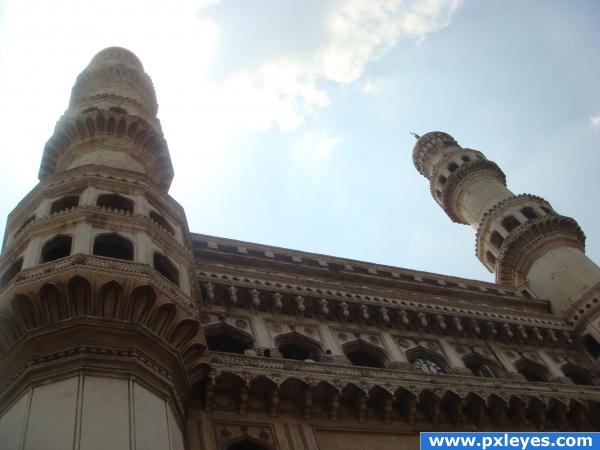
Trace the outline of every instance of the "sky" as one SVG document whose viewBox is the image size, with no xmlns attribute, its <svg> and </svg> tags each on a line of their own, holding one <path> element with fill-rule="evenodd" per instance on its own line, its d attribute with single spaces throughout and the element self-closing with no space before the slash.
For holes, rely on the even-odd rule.
<svg viewBox="0 0 600 450">
<path fill-rule="evenodd" d="M 0 181 L 0 228 L 4 229 L 5 217 L 35 185 L 44 144 L 67 106 L 73 81 L 99 50 L 109 46 L 124 46 L 137 54 L 154 83 L 159 101 L 159 115 L 170 150 L 176 175 L 169 193 L 185 208 L 190 229 L 195 232 L 407 268 L 488 281 L 494 278 L 474 256 L 474 232 L 469 226 L 452 223 L 430 196 L 428 181 L 418 173 L 412 164 L 413 132 L 446 131 L 463 146 L 480 150 L 503 169 L 512 192 L 542 195 L 559 213 L 576 218 L 587 236 L 587 255 L 600 263 L 600 210 L 598 206 L 600 151 L 600 2 L 585 0 L 301 0 L 103 0 L 0 0 Z"/>
</svg>

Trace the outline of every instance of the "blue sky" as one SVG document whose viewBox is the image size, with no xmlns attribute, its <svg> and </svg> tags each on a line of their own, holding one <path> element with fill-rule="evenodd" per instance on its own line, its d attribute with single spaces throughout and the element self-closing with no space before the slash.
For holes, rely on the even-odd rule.
<svg viewBox="0 0 600 450">
<path fill-rule="evenodd" d="M 433 0 L 302 0 L 141 1 L 0 0 L 0 118 L 3 124 L 0 145 L 0 222 L 35 184 L 43 146 L 65 109 L 74 79 L 99 49 L 113 45 L 128 47 L 138 55 L 155 83 L 160 107 L 159 114 L 177 173 L 170 194 L 186 208 L 191 231 L 475 279 L 494 280 L 474 256 L 474 232 L 470 227 L 453 224 L 431 198 L 427 181 L 413 168 L 411 154 L 414 141 L 408 132 L 447 131 L 462 145 L 480 150 L 504 169 L 512 192 L 537 194 L 547 199 L 561 213 L 576 218 L 587 235 L 587 255 L 600 262 L 600 211 L 598 207 L 600 147 L 600 3 L 591 1 Z"/>
</svg>

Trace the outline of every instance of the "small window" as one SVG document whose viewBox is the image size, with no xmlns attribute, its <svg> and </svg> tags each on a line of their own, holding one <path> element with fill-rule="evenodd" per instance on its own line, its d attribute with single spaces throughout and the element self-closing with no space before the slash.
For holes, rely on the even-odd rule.
<svg viewBox="0 0 600 450">
<path fill-rule="evenodd" d="M 468 162 L 472 160 L 469 158 L 470 157 L 465 155 L 461 157 L 462 161 L 467 162 Z"/>
<path fill-rule="evenodd" d="M 502 221 L 502 225 L 505 229 L 509 233 L 515 229 L 521 224 L 514 216 L 510 215 L 505 217 Z"/>
<path fill-rule="evenodd" d="M 77 207 L 79 203 L 79 196 L 65 196 L 55 201 L 51 204 L 50 213 L 51 214 L 57 213 L 71 208 Z"/>
<path fill-rule="evenodd" d="M 11 264 L 5 271 L 0 278 L 0 288 L 4 288 L 22 269 L 23 261 L 22 257 Z"/>
<path fill-rule="evenodd" d="M 600 343 L 593 337 L 589 334 L 588 334 L 584 336 L 583 341 L 584 346 L 589 353 L 595 358 L 598 358 L 600 355 Z"/>
<path fill-rule="evenodd" d="M 293 335 L 286 337 L 279 343 L 278 349 L 284 359 L 290 359 L 302 361 L 319 361 L 321 358 L 321 350 L 316 343 L 314 343 L 298 334 L 293 334 Z"/>
<path fill-rule="evenodd" d="M 353 365 L 357 366 L 377 368 L 384 368 L 386 365 L 385 356 L 382 351 L 376 348 L 359 341 L 360 342 L 347 344 L 344 348 L 344 353 Z"/>
<path fill-rule="evenodd" d="M 158 253 L 154 253 L 153 260 L 154 268 L 172 283 L 179 287 L 179 273 L 175 266 L 167 257 L 163 255 Z"/>
<path fill-rule="evenodd" d="M 149 215 L 150 219 L 166 230 L 171 234 L 174 234 L 174 229 L 166 219 L 155 211 L 150 211 Z"/>
<path fill-rule="evenodd" d="M 251 349 L 253 345 L 252 340 L 227 326 L 220 325 L 215 328 L 209 327 L 206 331 L 206 339 L 207 345 L 210 351 L 222 352 L 240 354 L 244 354 L 245 350 Z"/>
<path fill-rule="evenodd" d="M 488 251 L 486 253 L 486 257 L 487 261 L 491 264 L 495 264 L 496 262 L 496 258 L 492 252 Z"/>
<path fill-rule="evenodd" d="M 60 235 L 50 240 L 43 246 L 42 251 L 41 258 L 41 262 L 44 263 L 52 261 L 69 256 L 71 252 L 72 239 L 70 236 Z"/>
<path fill-rule="evenodd" d="M 537 213 L 533 208 L 528 206 L 521 209 L 520 212 L 528 219 L 534 219 L 539 217 Z"/>
<path fill-rule="evenodd" d="M 438 181 L 439 179 L 439 183 L 443 185 L 446 183 L 447 179 L 445 176 L 441 175 L 440 174 Z"/>
<path fill-rule="evenodd" d="M 490 378 L 496 378 L 499 374 L 497 368 L 488 363 L 484 361 L 473 361 L 469 363 L 468 362 L 467 366 L 475 376 Z"/>
<path fill-rule="evenodd" d="M 547 370 L 541 365 L 530 361 L 523 361 L 517 365 L 517 370 L 524 376 L 527 381 L 534 382 L 546 382 L 549 378 Z"/>
<path fill-rule="evenodd" d="M 453 162 L 447 167 L 450 172 L 453 172 L 457 170 L 458 169 L 458 165 L 457 164 Z"/>
<path fill-rule="evenodd" d="M 133 213 L 134 209 L 134 205 L 133 201 L 127 198 L 117 194 L 102 194 L 98 196 L 97 202 L 97 206 L 107 208 L 124 211 L 128 212 Z"/>
<path fill-rule="evenodd" d="M 117 234 L 106 234 L 97 236 L 94 241 L 93 253 L 94 255 L 107 257 L 126 260 L 133 260 L 133 244 L 127 239 Z"/>
<path fill-rule="evenodd" d="M 578 385 L 590 386 L 594 386 L 595 384 L 590 375 L 586 370 L 578 368 L 571 367 L 563 369 L 563 373 L 575 384 Z"/>
<path fill-rule="evenodd" d="M 494 231 L 490 237 L 490 241 L 495 247 L 499 249 L 502 245 L 504 241 L 504 238 L 498 231 Z"/>
<path fill-rule="evenodd" d="M 552 210 L 544 206 L 539 207 L 547 214 L 552 214 Z"/>
<path fill-rule="evenodd" d="M 411 364 L 418 370 L 424 373 L 437 374 L 445 373 L 442 367 L 434 361 L 426 358 L 419 358 L 412 359 Z"/>
</svg>

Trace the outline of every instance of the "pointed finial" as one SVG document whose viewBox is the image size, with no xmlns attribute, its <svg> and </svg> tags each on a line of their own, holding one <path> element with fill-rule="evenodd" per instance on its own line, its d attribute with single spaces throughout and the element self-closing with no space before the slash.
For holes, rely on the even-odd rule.
<svg viewBox="0 0 600 450">
<path fill-rule="evenodd" d="M 410 132 L 411 135 L 415 137 L 415 139 L 418 139 L 416 140 L 420 139 L 421 136 L 413 132 Z"/>
</svg>

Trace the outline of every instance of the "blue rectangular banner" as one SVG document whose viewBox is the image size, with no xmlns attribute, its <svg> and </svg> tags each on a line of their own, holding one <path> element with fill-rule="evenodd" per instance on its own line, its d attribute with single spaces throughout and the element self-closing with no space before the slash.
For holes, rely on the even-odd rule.
<svg viewBox="0 0 600 450">
<path fill-rule="evenodd" d="M 553 447 L 561 449 L 589 449 L 600 450 L 600 433 L 592 432 L 588 433 L 554 432 L 492 432 L 488 433 L 484 432 L 469 433 L 465 432 L 421 432 L 420 437 L 420 450 L 427 450 L 475 449 L 480 450 L 528 450 Z"/>
</svg>

